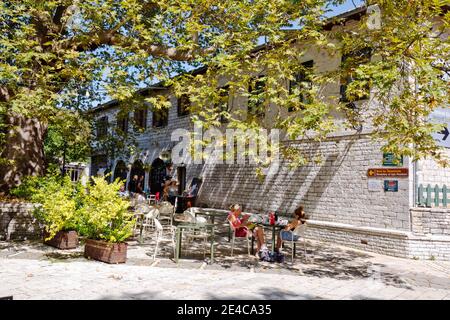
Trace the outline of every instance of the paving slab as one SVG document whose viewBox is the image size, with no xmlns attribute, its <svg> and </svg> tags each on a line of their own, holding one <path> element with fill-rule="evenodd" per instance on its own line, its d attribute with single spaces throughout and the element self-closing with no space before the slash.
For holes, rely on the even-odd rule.
<svg viewBox="0 0 450 320">
<path fill-rule="evenodd" d="M 201 243 L 193 243 L 178 264 L 173 261 L 173 247 L 163 247 L 154 261 L 153 256 L 154 245 L 151 239 L 146 239 L 143 245 L 135 241 L 129 244 L 128 259 L 126 264 L 112 265 L 85 259 L 82 246 L 73 250 L 61 251 L 38 242 L 0 242 L 0 276 L 2 280 L 0 296 L 14 295 L 14 299 L 258 299 L 432 299 L 450 299 L 450 263 L 395 258 L 317 242 L 308 242 L 308 259 L 298 255 L 292 264 L 289 256 L 285 263 L 262 263 L 254 256 L 247 256 L 245 244 L 231 257 L 227 240 L 220 245 L 213 265 L 207 255 L 204 259 Z"/>
</svg>

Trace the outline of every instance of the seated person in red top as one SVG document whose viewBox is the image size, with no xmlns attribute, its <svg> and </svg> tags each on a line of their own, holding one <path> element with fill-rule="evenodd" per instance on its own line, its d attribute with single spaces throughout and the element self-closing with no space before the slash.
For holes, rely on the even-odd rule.
<svg viewBox="0 0 450 320">
<path fill-rule="evenodd" d="M 228 216 L 228 221 L 230 221 L 232 225 L 235 229 L 235 235 L 238 237 L 246 237 L 248 232 L 253 232 L 253 235 L 257 241 L 257 250 L 258 252 L 266 247 L 265 242 L 264 232 L 262 228 L 258 227 L 250 222 L 247 221 L 250 215 L 243 215 L 242 210 L 239 204 L 236 204 L 230 207 L 230 212 Z"/>
</svg>

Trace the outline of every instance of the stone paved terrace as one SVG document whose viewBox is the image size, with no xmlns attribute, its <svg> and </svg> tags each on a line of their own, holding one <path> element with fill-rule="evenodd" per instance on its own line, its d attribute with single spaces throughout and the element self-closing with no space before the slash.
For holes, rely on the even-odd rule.
<svg viewBox="0 0 450 320">
<path fill-rule="evenodd" d="M 237 241 L 236 254 L 230 258 L 227 238 L 224 232 L 216 239 L 218 254 L 215 263 L 209 264 L 209 258 L 203 259 L 202 243 L 195 243 L 190 251 L 183 249 L 183 256 L 178 265 L 173 261 L 170 243 L 162 244 L 164 248 L 154 262 L 152 258 L 154 243 L 152 237 L 146 237 L 143 245 L 134 240 L 129 242 L 127 264 L 113 265 L 84 259 L 82 246 L 73 250 L 61 251 L 35 241 L 15 242 L 0 242 L 0 297 L 13 295 L 15 299 L 450 299 L 450 263 L 425 260 L 408 260 L 354 250 L 325 243 L 308 241 L 306 261 L 300 249 L 294 263 L 290 262 L 289 252 L 285 263 L 262 263 L 255 258 L 247 256 L 245 241 Z"/>
</svg>

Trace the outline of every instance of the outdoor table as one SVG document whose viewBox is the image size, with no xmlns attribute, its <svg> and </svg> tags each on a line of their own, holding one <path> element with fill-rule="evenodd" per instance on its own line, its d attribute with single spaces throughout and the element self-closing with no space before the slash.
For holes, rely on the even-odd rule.
<svg viewBox="0 0 450 320">
<path fill-rule="evenodd" d="M 210 249 L 211 263 L 215 262 L 214 261 L 214 230 L 215 226 L 214 224 L 210 224 L 190 223 L 183 222 L 176 225 L 176 244 L 175 261 L 177 264 L 180 257 L 180 255 L 182 246 L 182 235 L 183 229 L 198 230 L 205 229 L 209 229 L 211 234 L 211 245 Z"/>
<path fill-rule="evenodd" d="M 215 221 L 215 217 L 226 217 L 228 216 L 228 212 L 222 212 L 212 211 L 208 211 L 207 209 L 204 211 L 195 211 L 194 214 L 196 218 L 198 216 L 196 215 L 205 216 L 211 218 L 211 224 L 214 224 Z"/>
<path fill-rule="evenodd" d="M 250 217 L 248 221 L 255 224 L 260 227 L 267 228 L 272 230 L 272 240 L 271 251 L 274 252 L 275 250 L 276 238 L 276 234 L 278 234 L 281 229 L 285 228 L 288 223 L 288 220 L 284 217 L 278 217 L 277 221 L 275 221 L 275 224 L 271 225 L 268 220 L 268 217 L 260 215 L 252 215 L 254 216 Z M 252 236 L 252 255 L 253 253 L 253 245 L 254 239 Z M 276 233 L 277 229 L 279 231 Z"/>
<path fill-rule="evenodd" d="M 215 217 L 228 217 L 229 212 L 225 212 L 209 211 L 208 212 L 207 209 L 204 211 L 196 211 L 194 214 L 196 219 L 197 217 L 197 215 L 205 216 L 211 218 L 211 224 L 214 224 L 215 222 Z M 232 241 L 231 240 L 231 227 L 228 223 L 228 242 Z"/>
</svg>

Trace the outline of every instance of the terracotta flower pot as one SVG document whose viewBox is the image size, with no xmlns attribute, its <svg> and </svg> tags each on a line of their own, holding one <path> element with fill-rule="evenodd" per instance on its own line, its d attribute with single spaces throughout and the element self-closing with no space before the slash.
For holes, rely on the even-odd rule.
<svg viewBox="0 0 450 320">
<path fill-rule="evenodd" d="M 76 231 L 59 231 L 53 238 L 49 240 L 45 240 L 48 236 L 49 234 L 46 232 L 44 232 L 44 242 L 46 244 L 55 247 L 59 249 L 72 249 L 77 248 L 78 244 L 79 244 L 78 235 Z"/>
<path fill-rule="evenodd" d="M 111 243 L 104 241 L 98 240 L 86 239 L 84 254 L 85 257 L 104 262 L 112 264 L 125 263 L 127 254 L 127 243 Z"/>
</svg>

